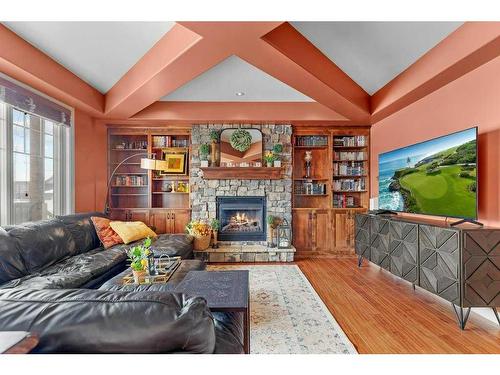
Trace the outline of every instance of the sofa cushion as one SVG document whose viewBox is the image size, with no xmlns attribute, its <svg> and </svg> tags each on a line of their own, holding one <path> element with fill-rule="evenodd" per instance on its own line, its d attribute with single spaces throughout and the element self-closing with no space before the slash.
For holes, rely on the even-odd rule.
<svg viewBox="0 0 500 375">
<path fill-rule="evenodd" d="M 7 231 L 0 227 L 0 285 L 11 280 L 22 277 L 28 274 L 28 272 L 25 266 L 19 249 L 17 240 L 9 235 Z"/>
<path fill-rule="evenodd" d="M 55 263 L 62 259 L 75 253 L 75 244 L 72 234 L 61 221 L 55 219 L 28 223 L 13 226 L 6 226 L 4 229 L 15 242 L 15 246 L 9 246 L 9 250 L 18 252 L 21 256 L 28 274 L 29 273 L 34 273 Z"/>
<path fill-rule="evenodd" d="M 152 230 L 144 223 L 140 221 L 129 222 L 117 221 L 110 221 L 110 227 L 118 234 L 125 244 L 127 244 L 144 239 L 157 237 L 157 234 Z"/>
<path fill-rule="evenodd" d="M 158 257 L 165 254 L 171 256 L 179 256 L 183 259 L 189 259 L 193 258 L 193 243 L 194 237 L 190 235 L 186 234 L 160 234 L 157 238 L 153 239 L 151 247 L 155 256 Z"/>
<path fill-rule="evenodd" d="M 243 337 L 243 313 L 233 312 L 213 312 L 216 336 L 216 345 L 214 353 L 217 354 L 244 354 Z"/>
<path fill-rule="evenodd" d="M 100 247 L 100 241 L 98 237 L 93 224 L 90 218 L 93 216 L 98 217 L 106 217 L 103 213 L 97 212 L 91 212 L 89 213 L 82 213 L 70 215 L 58 216 L 55 218 L 63 223 L 72 236 L 74 241 L 74 246 L 72 254 L 77 254 L 86 252 L 94 249 Z"/>
<path fill-rule="evenodd" d="M 98 237 L 101 243 L 105 249 L 107 249 L 115 245 L 123 243 L 123 241 L 117 233 L 111 228 L 110 223 L 112 221 L 107 218 L 98 217 L 92 216 L 91 219 Z"/>
<path fill-rule="evenodd" d="M 39 271 L 11 281 L 0 286 L 1 289 L 13 288 L 26 289 L 54 289 L 77 288 L 106 272 L 113 267 L 126 261 L 126 255 L 124 249 L 119 247 L 115 247 L 111 249 L 105 250 L 101 247 L 88 252 L 67 258 L 51 266 Z"/>
<path fill-rule="evenodd" d="M 62 290 L 17 290 L 0 291 L 0 330 L 37 332 L 40 340 L 34 351 L 40 353 L 166 353 L 170 352 L 213 353 L 215 345 L 215 333 L 213 319 L 204 299 L 197 297 L 190 297 L 177 293 L 153 292 L 111 292 L 99 290 L 72 289 Z"/>
</svg>

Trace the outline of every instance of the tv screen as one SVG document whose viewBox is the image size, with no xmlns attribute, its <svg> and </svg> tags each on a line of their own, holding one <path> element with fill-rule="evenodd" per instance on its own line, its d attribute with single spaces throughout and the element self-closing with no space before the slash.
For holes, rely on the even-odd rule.
<svg viewBox="0 0 500 375">
<path fill-rule="evenodd" d="M 477 127 L 472 128 L 391 151 L 379 155 L 379 209 L 385 210 L 462 218 L 477 219 Z"/>
</svg>

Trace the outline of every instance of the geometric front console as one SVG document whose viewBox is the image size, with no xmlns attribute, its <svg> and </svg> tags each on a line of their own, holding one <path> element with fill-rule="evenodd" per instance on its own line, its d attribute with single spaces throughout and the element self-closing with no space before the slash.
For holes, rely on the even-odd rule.
<svg viewBox="0 0 500 375">
<path fill-rule="evenodd" d="M 358 256 L 358 266 L 365 258 L 393 274 L 451 302 L 457 316 L 460 328 L 464 329 L 471 307 L 492 307 L 500 325 L 500 318 L 496 309 L 500 304 L 500 229 L 488 228 L 458 228 L 435 222 L 430 223 L 426 220 L 401 218 L 396 216 L 373 215 L 375 214 L 355 214 L 355 251 Z"/>
</svg>

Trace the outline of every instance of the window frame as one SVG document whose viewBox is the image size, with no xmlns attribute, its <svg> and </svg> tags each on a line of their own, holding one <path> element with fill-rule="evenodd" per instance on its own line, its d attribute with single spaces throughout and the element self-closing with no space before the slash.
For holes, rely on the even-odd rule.
<svg viewBox="0 0 500 375">
<path fill-rule="evenodd" d="M 0 150 L 5 155 L 0 155 L 0 168 L 5 167 L 5 173 L 0 174 L 0 225 L 12 225 L 14 222 L 14 197 L 15 193 L 14 188 L 14 141 L 13 137 L 14 121 L 13 114 L 15 109 L 16 110 L 26 114 L 40 118 L 41 124 L 41 158 L 45 164 L 45 122 L 49 122 L 53 124 L 53 155 L 50 157 L 55 159 L 57 154 L 59 155 L 53 169 L 54 186 L 53 197 L 54 195 L 53 206 L 54 216 L 69 214 L 74 212 L 74 203 L 75 199 L 74 188 L 74 110 L 68 107 L 71 111 L 70 126 L 59 124 L 54 121 L 26 111 L 4 102 L 0 102 L 0 123 L 0 137 L 5 136 L 5 150 Z M 55 184 L 57 172 L 59 183 Z M 4 120 L 1 116 L 2 110 L 4 113 Z M 55 132 L 58 132 L 57 138 Z"/>
</svg>

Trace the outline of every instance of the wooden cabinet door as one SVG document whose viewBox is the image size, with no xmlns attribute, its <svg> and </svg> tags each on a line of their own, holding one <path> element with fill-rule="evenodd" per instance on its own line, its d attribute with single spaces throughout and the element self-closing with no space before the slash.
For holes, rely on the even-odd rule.
<svg viewBox="0 0 500 375">
<path fill-rule="evenodd" d="M 189 223 L 191 214 L 190 210 L 172 210 L 170 214 L 171 219 L 171 233 L 184 233 L 186 225 Z"/>
<path fill-rule="evenodd" d="M 109 216 L 110 220 L 123 221 L 127 221 L 129 216 L 129 211 L 127 210 L 114 210 L 114 209 L 110 211 Z"/>
<path fill-rule="evenodd" d="M 139 221 L 143 222 L 147 225 L 150 225 L 149 220 L 149 210 L 138 210 L 134 209 L 129 211 L 129 216 L 128 220 L 131 221 Z"/>
<path fill-rule="evenodd" d="M 311 238 L 312 228 L 312 211 L 308 210 L 294 210 L 292 219 L 293 235 L 293 244 L 296 248 L 298 252 L 313 251 Z"/>
<path fill-rule="evenodd" d="M 344 252 L 346 251 L 354 253 L 355 238 L 354 233 L 354 224 L 355 210 L 343 210 L 341 211 L 336 211 L 334 215 L 334 224 L 333 222 L 334 230 L 334 244 L 335 248 L 343 251 Z"/>
<path fill-rule="evenodd" d="M 167 212 L 165 211 L 155 211 L 151 213 L 150 218 L 150 225 L 154 227 L 154 229 L 157 234 L 161 234 L 168 233 L 169 220 L 167 218 Z"/>
<path fill-rule="evenodd" d="M 320 251 L 322 252 L 331 250 L 332 246 L 330 238 L 331 238 L 331 221 L 330 214 L 329 210 L 315 210 L 312 214 L 312 237 L 313 247 L 315 251 Z"/>
</svg>

